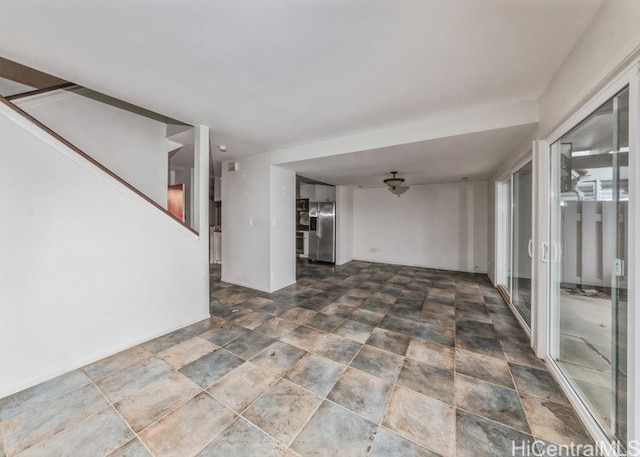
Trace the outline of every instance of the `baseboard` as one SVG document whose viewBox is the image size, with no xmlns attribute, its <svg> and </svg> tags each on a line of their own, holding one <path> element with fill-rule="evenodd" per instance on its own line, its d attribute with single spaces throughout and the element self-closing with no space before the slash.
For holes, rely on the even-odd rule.
<svg viewBox="0 0 640 457">
<path fill-rule="evenodd" d="M 60 369 L 49 372 L 31 379 L 14 387 L 7 391 L 0 392 L 0 399 L 14 394 L 78 369 L 118 353 L 129 349 L 159 337 L 209 318 L 209 312 L 197 318 L 189 320 L 176 326 L 173 326 L 165 330 L 138 339 L 133 342 L 124 344 L 100 353 L 85 358 Z"/>
<path fill-rule="evenodd" d="M 404 263 L 389 261 L 385 261 L 377 259 L 358 258 L 354 258 L 353 261 L 359 261 L 373 263 L 378 263 L 392 265 L 403 266 L 416 267 L 430 269 L 440 270 L 445 271 L 467 273 L 488 275 L 486 270 L 459 270 L 451 269 L 451 267 L 446 266 L 430 265 L 420 264 Z"/>
</svg>

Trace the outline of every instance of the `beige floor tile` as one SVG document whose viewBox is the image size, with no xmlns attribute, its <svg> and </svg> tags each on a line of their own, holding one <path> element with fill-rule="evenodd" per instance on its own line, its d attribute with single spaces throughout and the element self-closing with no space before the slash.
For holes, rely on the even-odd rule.
<svg viewBox="0 0 640 457">
<path fill-rule="evenodd" d="M 525 433 L 531 433 L 517 392 L 511 389 L 457 373 L 455 381 L 455 403 L 457 407 L 508 426 Z"/>
<path fill-rule="evenodd" d="M 253 311 L 242 316 L 234 320 L 234 323 L 241 326 L 252 330 L 256 328 L 272 318 L 273 316 L 267 313 L 260 311 Z"/>
<path fill-rule="evenodd" d="M 0 421 L 0 457 L 5 457 L 6 455 L 4 444 L 3 431 L 3 425 Z"/>
<path fill-rule="evenodd" d="M 9 396 L 0 399 L 0 421 L 8 421 L 9 419 L 49 401 L 69 393 L 91 383 L 91 379 L 81 370 L 75 370 Z"/>
<path fill-rule="evenodd" d="M 382 425 L 443 456 L 450 457 L 454 455 L 455 449 L 455 409 L 439 401 L 404 388 L 396 386 L 392 394 Z"/>
<path fill-rule="evenodd" d="M 84 372 L 94 381 L 146 359 L 152 355 L 148 350 L 141 346 L 137 346 L 116 354 L 112 356 L 102 359 L 83 368 Z"/>
<path fill-rule="evenodd" d="M 454 349 L 450 347 L 413 338 L 412 339 L 407 350 L 407 356 L 415 360 L 437 367 L 447 370 L 454 370 Z"/>
<path fill-rule="evenodd" d="M 520 397 L 531 427 L 533 435 L 544 440 L 563 445 L 569 445 L 572 443 L 580 444 L 578 443 L 587 444 L 592 442 L 575 413 L 569 406 L 551 401 L 537 398 L 530 395 L 521 393 Z"/>
<path fill-rule="evenodd" d="M 490 382 L 502 385 L 507 387 L 514 388 L 512 377 L 507 363 L 505 360 L 461 349 L 456 349 L 455 357 L 456 365 L 456 371 L 460 373 Z"/>
<path fill-rule="evenodd" d="M 388 398 L 392 388 L 391 384 L 379 378 L 364 372 L 352 368 L 348 368 L 327 396 L 328 399 L 360 415 L 371 422 L 378 424 L 382 418 Z"/>
<path fill-rule="evenodd" d="M 134 434 L 113 408 L 109 407 L 72 427 L 57 434 L 20 454 L 21 457 L 73 456 L 77 455 L 88 456 L 105 456 L 118 449 L 133 438 Z"/>
<path fill-rule="evenodd" d="M 352 412 L 327 400 L 325 400 L 294 441 L 290 448 L 301 456 L 314 456 L 367 457 L 376 436 L 377 426 L 371 422 Z"/>
<path fill-rule="evenodd" d="M 294 308 L 287 311 L 279 316 L 281 318 L 286 320 L 293 321 L 301 323 L 311 318 L 316 312 L 303 308 Z"/>
<path fill-rule="evenodd" d="M 289 321 L 278 317 L 273 317 L 265 322 L 254 330 L 271 337 L 277 338 L 289 333 L 300 325 L 296 322 Z"/>
<path fill-rule="evenodd" d="M 139 434 L 141 439 L 153 453 L 157 457 L 171 457 L 192 456 L 205 447 L 212 439 L 233 422 L 236 416 L 232 411 L 204 391 L 171 413 L 147 428 Z"/>
<path fill-rule="evenodd" d="M 98 387 L 113 404 L 117 403 L 126 397 L 133 394 L 138 390 L 154 382 L 172 371 L 172 367 L 165 362 L 155 357 L 151 357 L 103 378 L 95 383 Z"/>
<path fill-rule="evenodd" d="M 303 349 L 278 341 L 266 348 L 253 358 L 252 362 L 277 374 L 282 375 L 290 369 L 303 357 L 307 354 Z"/>
<path fill-rule="evenodd" d="M 138 438 L 135 438 L 130 441 L 109 455 L 108 457 L 153 457 L 149 451 L 142 443 Z"/>
<path fill-rule="evenodd" d="M 92 384 L 73 391 L 63 396 L 40 405 L 8 421 L 3 423 L 3 429 L 7 454 L 14 455 L 72 426 L 86 418 L 106 408 L 108 404 L 105 398 L 94 385 Z"/>
<path fill-rule="evenodd" d="M 219 348 L 220 347 L 208 341 L 198 337 L 194 337 L 170 347 L 158 353 L 157 356 L 162 359 L 176 369 L 179 369 L 188 364 L 210 353 Z"/>
<path fill-rule="evenodd" d="M 277 382 L 279 378 L 277 375 L 250 362 L 246 363 L 235 369 L 214 383 L 208 390 L 212 395 L 239 413 L 245 409 L 256 399 Z"/>
<path fill-rule="evenodd" d="M 198 457 L 218 457 L 222 456 L 227 457 L 282 457 L 285 452 L 285 447 L 267 435 L 253 424 L 241 417 L 211 442 L 202 452 L 198 454 Z"/>
<path fill-rule="evenodd" d="M 322 398 L 302 388 L 287 380 L 282 379 L 261 397 L 243 413 L 244 417 L 255 424 L 271 436 L 283 444 L 288 445 L 322 402 Z"/>
<path fill-rule="evenodd" d="M 135 431 L 140 431 L 191 398 L 201 392 L 199 387 L 180 373 L 172 372 L 166 376 L 139 390 L 131 396 L 127 397 L 115 405 L 120 413 Z"/>
<path fill-rule="evenodd" d="M 303 349 L 308 352 L 316 353 L 322 345 L 329 335 L 326 332 L 310 327 L 304 325 L 300 325 L 291 332 L 283 336 L 280 340 L 296 347 Z"/>
</svg>

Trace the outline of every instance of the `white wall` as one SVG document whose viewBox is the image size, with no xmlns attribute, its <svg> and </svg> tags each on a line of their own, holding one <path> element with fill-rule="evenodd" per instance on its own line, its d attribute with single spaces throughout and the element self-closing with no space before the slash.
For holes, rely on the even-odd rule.
<svg viewBox="0 0 640 457">
<path fill-rule="evenodd" d="M 354 190 L 354 257 L 359 260 L 413 265 L 459 271 L 487 272 L 487 218 L 488 208 L 487 181 L 413 186 L 399 198 L 384 188 Z"/>
<path fill-rule="evenodd" d="M 165 208 L 167 200 L 167 177 L 168 162 L 166 132 L 166 124 L 92 99 L 81 94 L 89 93 L 85 88 L 75 91 L 57 91 L 16 101 L 21 108 L 69 141 L 110 170 Z"/>
<path fill-rule="evenodd" d="M 294 171 L 275 166 L 270 166 L 270 178 L 271 246 L 270 261 L 271 267 L 270 290 L 274 291 L 294 283 L 296 279 L 296 248 L 295 243 L 296 229 L 296 212 L 295 208 L 296 188 L 296 176 Z"/>
<path fill-rule="evenodd" d="M 238 159 L 238 171 L 228 171 L 227 162 L 223 163 L 221 194 L 222 202 L 222 264 L 221 277 L 223 281 L 265 291 L 270 291 L 270 167 L 268 155 L 262 154 Z"/>
<path fill-rule="evenodd" d="M 228 162 L 223 163 L 222 181 L 222 280 L 231 283 L 267 292 L 271 292 L 295 282 L 295 197 L 296 193 L 295 172 L 271 165 L 269 154 L 261 154 L 238 159 L 238 171 L 228 171 Z"/>
<path fill-rule="evenodd" d="M 540 130 L 544 138 L 560 122 L 568 117 L 576 105 L 587 96 L 609 75 L 616 70 L 627 57 L 630 61 L 637 58 L 640 44 L 640 30 L 638 26 L 640 19 L 640 3 L 636 0 L 607 0 L 583 35 L 567 57 L 540 99 Z"/>
<path fill-rule="evenodd" d="M 204 229 L 200 238 L 85 160 L 23 119 L 5 106 L 0 105 L 0 204 L 7 215 L 0 227 L 0 359 L 3 365 L 0 380 L 0 397 L 7 395 L 208 316 L 209 299 L 207 262 L 206 199 L 206 175 L 198 178 L 205 188 L 199 195 Z"/>
<path fill-rule="evenodd" d="M 341 265 L 353 260 L 354 256 L 353 252 L 354 246 L 353 228 L 354 192 L 351 188 L 344 186 L 336 186 L 336 211 L 337 215 L 336 220 L 336 264 Z"/>
</svg>

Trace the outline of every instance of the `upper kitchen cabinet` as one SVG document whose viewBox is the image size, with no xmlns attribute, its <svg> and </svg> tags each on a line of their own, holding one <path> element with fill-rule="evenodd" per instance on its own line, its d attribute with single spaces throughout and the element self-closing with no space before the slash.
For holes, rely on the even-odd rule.
<svg viewBox="0 0 640 457">
<path fill-rule="evenodd" d="M 323 185 L 313 184 L 302 184 L 300 187 L 300 199 L 307 199 L 312 202 L 335 201 L 336 195 L 336 191 L 334 186 Z"/>
</svg>

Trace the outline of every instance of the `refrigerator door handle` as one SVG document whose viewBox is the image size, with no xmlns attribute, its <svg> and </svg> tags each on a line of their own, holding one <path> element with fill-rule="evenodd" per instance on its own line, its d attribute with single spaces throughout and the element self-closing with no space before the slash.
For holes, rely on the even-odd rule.
<svg viewBox="0 0 640 457">
<path fill-rule="evenodd" d="M 322 239 L 322 224 L 320 212 L 318 212 L 317 222 L 316 233 L 316 237 L 320 239 L 321 237 Z"/>
</svg>

